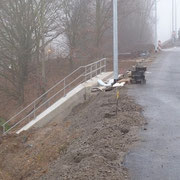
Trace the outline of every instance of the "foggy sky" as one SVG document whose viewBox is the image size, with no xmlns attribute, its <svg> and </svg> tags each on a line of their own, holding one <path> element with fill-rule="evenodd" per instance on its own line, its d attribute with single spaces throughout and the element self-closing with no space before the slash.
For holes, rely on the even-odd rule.
<svg viewBox="0 0 180 180">
<path fill-rule="evenodd" d="M 171 37 L 172 31 L 172 0 L 157 0 L 158 2 L 158 39 L 162 41 L 162 42 L 167 40 Z M 177 19 L 177 29 L 179 29 L 180 27 L 180 23 L 178 23 L 180 20 L 180 1 L 178 0 L 177 1 L 177 10 L 178 14 Z"/>
</svg>

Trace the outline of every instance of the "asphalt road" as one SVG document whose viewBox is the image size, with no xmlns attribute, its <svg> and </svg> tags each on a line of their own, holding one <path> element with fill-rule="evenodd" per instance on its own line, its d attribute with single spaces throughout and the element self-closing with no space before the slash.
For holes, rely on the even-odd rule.
<svg viewBox="0 0 180 180">
<path fill-rule="evenodd" d="M 129 169 L 132 180 L 180 180 L 180 48 L 175 48 L 166 50 L 156 59 L 148 70 L 147 77 L 147 85 L 135 85 L 130 88 L 129 93 L 135 97 L 138 103 L 144 106 L 144 115 L 147 119 L 148 123 L 147 130 L 141 130 L 140 134 L 141 140 L 139 144 L 127 155 L 125 162 L 125 166 Z"/>
</svg>

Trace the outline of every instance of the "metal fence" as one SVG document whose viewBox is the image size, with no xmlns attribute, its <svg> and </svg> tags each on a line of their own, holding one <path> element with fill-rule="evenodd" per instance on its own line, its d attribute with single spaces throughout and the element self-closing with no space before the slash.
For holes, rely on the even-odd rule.
<svg viewBox="0 0 180 180">
<path fill-rule="evenodd" d="M 51 88 L 46 92 L 39 97 L 30 104 L 15 115 L 2 125 L 3 130 L 3 134 L 5 134 L 13 130 L 17 131 L 19 127 L 20 128 L 24 126 L 29 122 L 34 119 L 40 114 L 61 98 L 66 96 L 68 92 L 69 92 L 74 88 L 80 84 L 94 77 L 103 72 L 106 72 L 106 60 L 105 58 L 85 66 L 81 66 L 56 84 L 56 85 Z"/>
</svg>

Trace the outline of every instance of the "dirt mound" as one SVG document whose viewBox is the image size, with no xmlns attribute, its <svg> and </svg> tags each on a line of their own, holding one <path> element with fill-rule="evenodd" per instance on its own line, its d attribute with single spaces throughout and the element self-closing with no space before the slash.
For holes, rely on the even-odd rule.
<svg viewBox="0 0 180 180">
<path fill-rule="evenodd" d="M 56 122 L 48 124 L 45 128 L 36 129 L 20 134 L 20 136 L 14 135 L 3 136 L 0 140 L 0 179 L 5 180 L 15 180 L 24 179 L 29 180 L 40 179 L 47 180 L 59 179 L 64 180 L 71 179 L 75 180 L 96 179 L 120 180 L 128 179 L 128 175 L 127 171 L 123 166 L 123 162 L 124 156 L 132 145 L 139 139 L 136 136 L 138 128 L 145 122 L 141 114 L 142 108 L 135 104 L 133 100 L 126 95 L 126 89 L 122 89 L 119 104 L 119 111 L 117 116 L 115 115 L 116 105 L 116 91 L 99 93 L 98 95 L 93 97 L 90 101 L 80 105 L 73 109 L 72 113 L 62 122 Z"/>
<path fill-rule="evenodd" d="M 121 96 L 120 100 L 118 116 L 105 116 L 108 114 L 115 114 L 116 105 L 115 104 L 115 91 L 111 92 L 101 93 L 97 97 L 87 104 L 81 105 L 75 108 L 72 114 L 66 120 L 72 120 L 72 124 L 68 131 L 72 131 L 75 129 L 80 131 L 80 137 L 72 143 L 69 146 L 66 152 L 63 156 L 58 158 L 50 167 L 48 173 L 41 177 L 42 180 L 47 179 L 71 179 L 76 180 L 95 179 L 99 180 L 100 179 L 115 180 L 128 179 L 128 175 L 127 171 L 123 166 L 124 155 L 126 154 L 132 144 L 137 141 L 136 133 L 138 126 L 142 125 L 144 121 L 141 115 L 141 107 L 135 104 L 132 99 L 127 96 L 125 90 L 121 90 Z M 79 111 L 82 113 L 75 113 Z"/>
</svg>

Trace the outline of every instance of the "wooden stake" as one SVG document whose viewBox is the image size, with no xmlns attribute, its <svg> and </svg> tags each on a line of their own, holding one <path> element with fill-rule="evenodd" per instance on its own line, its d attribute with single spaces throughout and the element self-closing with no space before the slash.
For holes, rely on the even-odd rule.
<svg viewBox="0 0 180 180">
<path fill-rule="evenodd" d="M 118 87 L 116 87 L 116 116 L 118 113 L 118 107 L 120 95 L 120 92 Z"/>
</svg>

